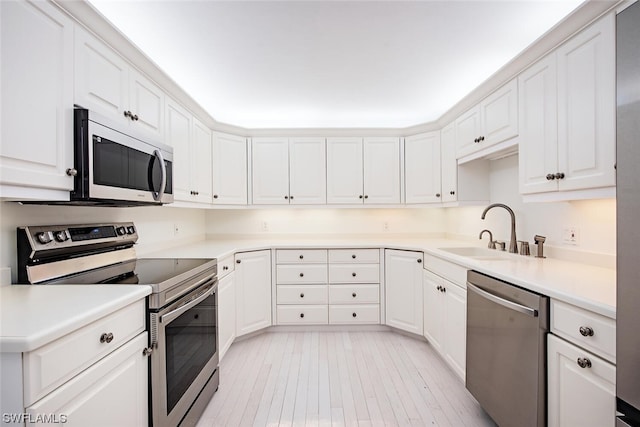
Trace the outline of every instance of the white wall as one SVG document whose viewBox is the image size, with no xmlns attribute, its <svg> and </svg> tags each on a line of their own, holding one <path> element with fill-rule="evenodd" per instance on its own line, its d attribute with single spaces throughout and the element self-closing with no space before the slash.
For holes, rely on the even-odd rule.
<svg viewBox="0 0 640 427">
<path fill-rule="evenodd" d="M 30 205 L 21 205 L 10 202 L 0 202 L 0 267 L 11 267 L 13 281 L 16 277 L 16 226 L 32 225 L 77 224 L 95 223 L 111 221 L 120 222 L 133 221 L 138 229 L 139 239 L 136 248 L 138 255 L 143 255 L 148 252 L 204 238 L 205 222 L 204 210 L 160 207 L 112 208 Z M 174 225 L 178 226 L 178 233 L 174 233 Z"/>
<path fill-rule="evenodd" d="M 283 209 L 211 210 L 206 213 L 206 234 L 211 237 L 221 236 L 258 235 L 263 237 L 279 234 L 291 234 L 368 235 L 396 235 L 400 234 L 419 235 L 444 233 L 446 226 L 445 211 L 441 209 L 418 208 L 396 209 L 345 209 L 281 208 Z M 385 221 L 388 225 L 388 230 L 383 229 Z M 266 222 L 266 230 L 262 227 Z"/>
<path fill-rule="evenodd" d="M 531 242 L 533 252 L 536 248 L 533 244 L 533 237 L 536 233 L 547 237 L 545 246 L 569 249 L 611 255 L 616 254 L 616 227 L 615 222 L 616 210 L 615 199 L 544 203 L 523 203 L 518 188 L 518 155 L 491 162 L 490 188 L 491 203 L 505 203 L 515 211 L 517 239 Z M 494 208 L 488 212 L 484 221 L 480 219 L 484 207 L 447 208 L 447 230 L 448 234 L 477 238 L 479 231 L 486 228 L 494 232 L 494 239 L 509 241 L 510 231 L 510 217 L 504 209 Z M 580 233 L 578 245 L 570 245 L 563 242 L 563 228 L 576 227 Z"/>
</svg>

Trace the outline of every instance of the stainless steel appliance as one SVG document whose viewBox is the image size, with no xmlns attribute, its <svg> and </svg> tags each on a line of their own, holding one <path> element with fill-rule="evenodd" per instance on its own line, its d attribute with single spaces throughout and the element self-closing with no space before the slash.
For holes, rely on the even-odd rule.
<svg viewBox="0 0 640 427">
<path fill-rule="evenodd" d="M 546 337 L 549 326 L 549 298 L 474 271 L 469 271 L 467 279 L 467 332 L 466 355 L 466 387 L 495 422 L 502 427 L 546 426 Z"/>
<path fill-rule="evenodd" d="M 150 417 L 155 427 L 194 426 L 219 385 L 217 306 L 217 263 L 215 259 L 136 259 L 134 245 L 138 237 L 136 226 L 131 222 L 83 225 L 30 226 L 17 228 L 19 282 L 37 285 L 70 284 L 146 284 L 152 287 L 148 305 L 149 348 L 144 351 L 150 356 Z"/>
<path fill-rule="evenodd" d="M 617 421 L 618 425 L 640 426 L 640 335 L 637 330 L 640 320 L 640 270 L 638 266 L 640 259 L 637 249 L 640 238 L 640 229 L 637 216 L 640 211 L 640 174 L 637 169 L 640 162 L 640 3 L 634 3 L 617 15 L 617 141 L 617 263 L 616 360 L 617 408 L 621 415 Z"/>
<path fill-rule="evenodd" d="M 173 166 L 173 148 L 157 142 L 148 141 L 145 137 L 137 136 L 130 129 L 122 127 L 99 115 L 85 109 L 74 109 L 74 168 L 66 172 L 74 177 L 74 189 L 70 194 L 71 201 L 62 203 L 120 206 L 159 205 L 173 202 L 172 178 Z"/>
</svg>

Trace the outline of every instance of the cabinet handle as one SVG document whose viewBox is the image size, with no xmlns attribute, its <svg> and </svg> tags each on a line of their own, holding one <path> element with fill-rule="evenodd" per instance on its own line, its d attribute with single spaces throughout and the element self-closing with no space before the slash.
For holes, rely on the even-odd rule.
<svg viewBox="0 0 640 427">
<path fill-rule="evenodd" d="M 363 199 L 363 195 L 359 195 L 359 199 Z"/>
<path fill-rule="evenodd" d="M 304 273 L 300 273 L 299 275 L 300 277 L 304 277 Z"/>
<path fill-rule="evenodd" d="M 446 293 L 446 289 L 447 291 L 446 287 L 442 287 L 442 292 Z"/>
<path fill-rule="evenodd" d="M 357 315 L 354 311 L 352 314 L 352 318 L 353 316 L 354 318 L 358 316 Z"/>
<path fill-rule="evenodd" d="M 553 180 L 555 179 L 555 175 L 553 174 L 547 174 L 546 177 L 547 180 Z"/>
<path fill-rule="evenodd" d="M 304 298 L 304 293 L 300 293 L 300 298 Z"/>
<path fill-rule="evenodd" d="M 145 356 L 150 356 L 153 352 L 153 348 L 151 347 L 146 347 L 148 348 L 144 348 L 142 353 L 144 357 Z"/>
<path fill-rule="evenodd" d="M 356 273 L 354 271 L 352 274 L 352 277 L 356 277 Z"/>
<path fill-rule="evenodd" d="M 354 253 L 352 256 L 352 259 L 356 259 L 356 255 Z"/>
<path fill-rule="evenodd" d="M 579 329 L 580 334 L 585 337 L 593 336 L 594 334 L 594 329 L 588 326 L 581 326 Z"/>
<path fill-rule="evenodd" d="M 479 142 L 479 138 L 475 138 L 474 141 L 474 143 L 478 143 Z"/>
<path fill-rule="evenodd" d="M 438 199 L 439 197 L 440 199 L 441 195 L 440 193 L 436 193 L 435 195 Z"/>
<path fill-rule="evenodd" d="M 103 343 L 109 343 L 113 341 L 114 337 L 115 336 L 111 333 L 103 333 L 100 337 L 100 342 Z"/>
<path fill-rule="evenodd" d="M 284 198 L 288 200 L 289 198 L 289 197 L 285 195 Z"/>
<path fill-rule="evenodd" d="M 293 200 L 294 198 L 294 196 L 290 196 L 290 200 Z"/>
<path fill-rule="evenodd" d="M 224 267 L 223 265 L 223 270 L 228 270 L 229 268 L 229 267 L 225 265 Z"/>
<path fill-rule="evenodd" d="M 364 197 L 365 199 L 369 199 L 367 198 L 370 196 L 366 195 Z"/>
<path fill-rule="evenodd" d="M 215 193 L 213 196 L 214 199 L 217 199 L 218 197 L 217 193 L 216 195 Z"/>
<path fill-rule="evenodd" d="M 422 263 L 422 259 L 417 259 L 417 263 Z"/>
<path fill-rule="evenodd" d="M 300 313 L 300 318 L 304 318 L 304 313 Z"/>
<path fill-rule="evenodd" d="M 355 293 L 356 292 L 352 293 L 352 297 L 354 298 L 358 295 Z"/>
<path fill-rule="evenodd" d="M 139 120 L 139 118 L 137 114 L 135 114 L 134 116 L 133 114 L 132 120 L 137 121 Z"/>
<path fill-rule="evenodd" d="M 482 136 L 480 137 L 479 138 L 479 142 L 483 141 L 486 139 L 484 138 L 486 137 Z"/>
<path fill-rule="evenodd" d="M 241 262 L 241 260 L 239 259 L 235 261 L 237 262 L 235 263 L 240 264 Z"/>
<path fill-rule="evenodd" d="M 67 169 L 66 170 L 66 174 L 69 176 L 73 176 L 73 177 L 77 176 L 78 171 L 74 168 L 69 168 Z"/>
<path fill-rule="evenodd" d="M 441 286 L 439 285 L 435 288 L 439 291 L 441 290 Z"/>
<path fill-rule="evenodd" d="M 304 259 L 304 256 L 303 255 L 299 255 L 299 259 Z"/>
<path fill-rule="evenodd" d="M 455 195 L 455 191 L 450 191 L 450 195 Z"/>
<path fill-rule="evenodd" d="M 579 366 L 582 368 L 591 368 L 592 366 L 592 362 L 587 358 L 578 358 L 577 361 L 578 366 Z"/>
<path fill-rule="evenodd" d="M 565 175 L 564 173 L 560 172 L 558 173 L 556 173 L 555 176 L 556 179 L 564 179 Z"/>
<path fill-rule="evenodd" d="M 124 111 L 124 115 L 126 118 L 130 118 L 132 117 L 132 113 L 129 111 Z"/>
</svg>

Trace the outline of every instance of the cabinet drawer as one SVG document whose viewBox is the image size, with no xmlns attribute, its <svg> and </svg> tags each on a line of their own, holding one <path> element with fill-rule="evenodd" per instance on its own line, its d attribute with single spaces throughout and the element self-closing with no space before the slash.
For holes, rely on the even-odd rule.
<svg viewBox="0 0 640 427">
<path fill-rule="evenodd" d="M 303 264 L 299 265 L 277 265 L 277 284 L 289 284 L 312 283 L 327 283 L 327 268 L 326 264 Z"/>
<path fill-rule="evenodd" d="M 277 319 L 279 325 L 310 324 L 328 324 L 328 305 L 277 305 Z"/>
<path fill-rule="evenodd" d="M 379 261 L 380 249 L 335 249 L 333 250 L 329 250 L 329 263 L 378 263 Z"/>
<path fill-rule="evenodd" d="M 276 262 L 279 264 L 302 263 L 327 263 L 327 250 L 313 249 L 302 249 L 300 250 L 277 250 L 276 255 Z"/>
<path fill-rule="evenodd" d="M 616 337 L 615 320 L 606 317 L 556 300 L 551 299 L 551 331 L 555 334 L 561 336 L 579 346 L 583 347 L 608 360 L 615 364 L 616 356 Z"/>
<path fill-rule="evenodd" d="M 375 284 L 356 285 L 347 284 L 343 285 L 333 285 L 329 287 L 329 304 L 346 304 L 379 303 L 379 285 Z"/>
<path fill-rule="evenodd" d="M 225 257 L 218 261 L 218 280 L 224 277 L 228 274 L 234 271 L 235 267 L 234 256 L 233 254 Z"/>
<path fill-rule="evenodd" d="M 332 265 L 329 265 L 329 283 L 379 283 L 379 264 L 336 264 Z"/>
<path fill-rule="evenodd" d="M 365 304 L 363 305 L 329 305 L 329 324 L 380 324 L 380 310 L 378 304 Z"/>
<path fill-rule="evenodd" d="M 328 285 L 278 285 L 277 288 L 277 304 L 327 304 L 328 300 Z"/>
<path fill-rule="evenodd" d="M 109 353 L 115 350 L 145 329 L 145 307 L 144 300 L 140 300 L 84 327 L 35 350 L 24 354 L 23 358 L 24 396 L 25 406 L 29 406 Z M 113 339 L 110 343 L 100 341 L 101 336 L 106 333 L 113 333 Z"/>
</svg>

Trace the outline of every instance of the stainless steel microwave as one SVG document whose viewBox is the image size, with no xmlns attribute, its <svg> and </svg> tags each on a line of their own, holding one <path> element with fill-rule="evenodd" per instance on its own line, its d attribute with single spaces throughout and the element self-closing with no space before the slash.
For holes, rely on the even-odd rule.
<svg viewBox="0 0 640 427">
<path fill-rule="evenodd" d="M 121 206 L 160 205 L 173 202 L 172 174 L 173 170 L 173 151 L 172 147 L 136 136 L 125 126 L 119 125 L 87 109 L 75 108 L 74 113 L 74 169 L 67 172 L 74 176 L 74 188 L 70 195 L 70 203 L 75 204 Z"/>
</svg>

